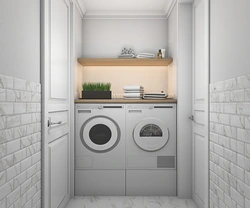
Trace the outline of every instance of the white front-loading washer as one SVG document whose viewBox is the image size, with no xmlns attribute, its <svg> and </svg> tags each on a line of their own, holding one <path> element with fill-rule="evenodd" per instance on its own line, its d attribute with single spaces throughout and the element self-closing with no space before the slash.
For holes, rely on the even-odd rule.
<svg viewBox="0 0 250 208">
<path fill-rule="evenodd" d="M 172 196 L 176 196 L 176 104 L 128 104 L 126 107 L 126 195 L 131 195 Z"/>
<path fill-rule="evenodd" d="M 76 120 L 75 161 L 75 194 L 76 196 L 125 195 L 125 106 L 122 104 L 76 104 Z"/>
</svg>

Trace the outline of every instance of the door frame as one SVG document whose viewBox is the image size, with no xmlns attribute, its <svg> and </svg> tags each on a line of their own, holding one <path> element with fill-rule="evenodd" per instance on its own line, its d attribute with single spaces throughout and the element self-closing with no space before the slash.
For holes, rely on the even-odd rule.
<svg viewBox="0 0 250 208">
<path fill-rule="evenodd" d="M 86 12 L 80 0 L 69 0 L 71 4 L 71 69 L 70 78 L 71 82 L 70 93 L 71 93 L 70 98 L 70 113 L 71 111 L 70 120 L 70 138 L 71 136 L 70 143 L 70 196 L 71 198 L 75 196 L 75 106 L 74 99 L 75 91 L 74 87 L 76 78 L 75 76 L 74 69 L 75 71 L 75 66 L 77 63 L 77 59 L 75 50 L 76 48 L 76 11 L 78 11 L 83 19 Z"/>
<path fill-rule="evenodd" d="M 41 124 L 42 124 L 41 130 L 42 134 L 42 156 L 41 154 L 42 162 L 42 185 L 42 198 L 41 196 L 42 207 L 50 207 L 50 200 L 48 195 L 46 194 L 50 192 L 49 182 L 50 180 L 48 173 L 48 164 L 49 154 L 47 142 L 48 142 L 47 134 L 48 128 L 48 117 L 47 113 L 49 109 L 47 104 L 46 97 L 48 93 L 48 88 L 50 80 L 47 78 L 48 68 L 50 68 L 50 49 L 51 45 L 50 38 L 50 5 L 52 0 L 40 0 L 40 25 L 41 37 L 40 41 L 41 55 L 40 54 L 41 60 L 40 66 L 41 70 L 40 72 L 42 87 L 42 115 L 41 113 L 42 120 Z M 70 82 L 70 86 L 68 86 L 69 94 L 69 120 L 70 124 L 69 131 L 69 142 L 70 148 L 68 148 L 69 154 L 68 162 L 71 163 L 71 138 L 74 138 L 74 128 L 72 132 L 72 117 L 74 114 L 74 105 L 71 104 L 74 103 L 74 93 L 72 80 L 74 80 L 74 74 L 72 71 L 72 61 L 73 57 L 72 50 L 74 46 L 73 43 L 73 32 L 68 30 L 70 36 L 69 41 L 69 54 Z M 66 207 L 68 203 L 69 198 L 71 195 L 71 172 L 72 171 L 68 170 L 69 177 L 68 184 L 69 196 L 63 200 L 59 207 Z M 73 18 L 72 9 L 74 0 L 67 0 L 69 4 L 69 27 L 71 31 L 72 28 L 72 16 Z M 69 169 L 71 166 L 69 163 Z"/>
<path fill-rule="evenodd" d="M 204 161 L 206 162 L 205 167 L 205 196 L 204 207 L 207 208 L 209 207 L 209 196 L 210 198 L 209 191 L 209 94 L 210 86 L 209 88 L 210 78 L 210 25 L 210 0 L 194 0 L 193 3 L 193 25 L 192 23 L 193 30 L 192 28 L 193 34 L 193 59 L 192 74 L 194 74 L 195 52 L 194 53 L 195 43 L 195 7 L 196 7 L 202 2 L 200 1 L 204 1 L 205 7 L 205 38 L 204 36 L 205 44 L 205 74 L 206 72 L 205 77 L 207 80 L 208 85 L 207 88 L 207 96 L 205 96 L 205 109 L 204 118 L 205 128 L 204 126 L 205 132 L 204 131 L 205 137 L 205 153 Z M 194 152 L 194 136 L 193 127 L 192 129 L 192 159 L 193 163 L 192 172 L 193 188 L 192 195 L 193 201 L 195 196 L 194 189 L 195 186 L 194 161 L 195 157 Z M 193 103 L 192 106 L 192 115 L 195 115 L 194 114 Z M 194 90 L 194 85 L 192 87 Z M 193 98 L 192 98 L 192 104 L 193 102 Z M 194 95 L 194 93 L 191 94 Z"/>
</svg>

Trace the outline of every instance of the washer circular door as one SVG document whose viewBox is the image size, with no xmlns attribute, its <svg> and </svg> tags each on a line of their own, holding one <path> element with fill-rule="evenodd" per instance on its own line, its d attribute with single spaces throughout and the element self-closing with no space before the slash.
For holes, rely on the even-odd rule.
<svg viewBox="0 0 250 208">
<path fill-rule="evenodd" d="M 133 134 L 134 140 L 137 145 L 142 149 L 148 151 L 156 151 L 164 147 L 168 141 L 169 139 L 169 131 L 167 127 L 161 120 L 153 118 L 147 118 L 138 123 L 135 128 Z"/>
<path fill-rule="evenodd" d="M 119 142 L 120 138 L 120 130 L 118 126 L 115 121 L 107 117 L 103 116 L 98 116 L 88 119 L 82 126 L 80 132 L 80 137 L 82 142 L 85 147 L 91 151 L 100 153 L 109 151 L 116 147 L 116 146 Z"/>
</svg>

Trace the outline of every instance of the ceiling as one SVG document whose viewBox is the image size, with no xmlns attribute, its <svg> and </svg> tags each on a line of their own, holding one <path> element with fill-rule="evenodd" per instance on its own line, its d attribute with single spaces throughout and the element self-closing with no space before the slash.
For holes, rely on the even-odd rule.
<svg viewBox="0 0 250 208">
<path fill-rule="evenodd" d="M 122 18 L 127 19 L 131 18 L 154 19 L 166 19 L 171 10 L 175 4 L 177 0 L 79 0 L 77 1 L 80 6 L 83 12 L 82 12 L 85 19 L 118 19 Z"/>
</svg>

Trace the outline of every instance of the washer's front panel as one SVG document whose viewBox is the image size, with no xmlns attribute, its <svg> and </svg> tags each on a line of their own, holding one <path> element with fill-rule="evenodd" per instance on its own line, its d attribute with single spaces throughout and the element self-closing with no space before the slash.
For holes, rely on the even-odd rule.
<svg viewBox="0 0 250 208">
<path fill-rule="evenodd" d="M 75 175 L 75 195 L 78 196 L 124 196 L 125 194 L 125 170 L 76 170 Z"/>
<path fill-rule="evenodd" d="M 76 104 L 76 124 L 75 159 L 75 168 L 78 169 L 125 169 L 125 109 L 124 105 L 116 104 Z"/>
</svg>

